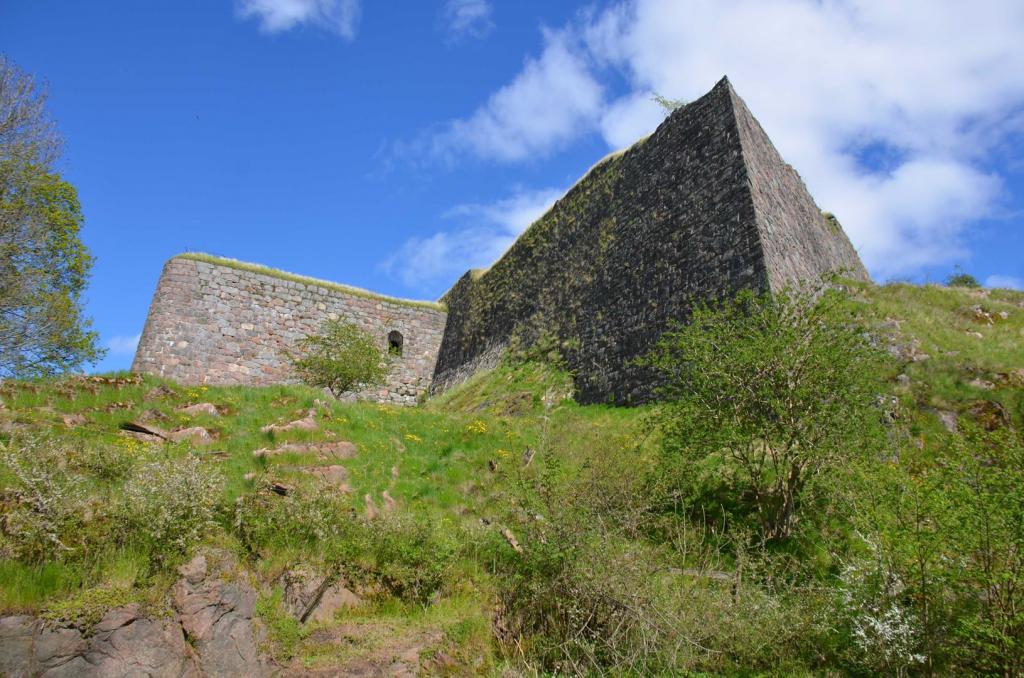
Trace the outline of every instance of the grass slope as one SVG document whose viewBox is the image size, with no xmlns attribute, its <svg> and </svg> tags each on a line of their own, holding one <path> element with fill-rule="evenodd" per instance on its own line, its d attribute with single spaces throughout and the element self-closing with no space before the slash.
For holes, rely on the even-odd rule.
<svg viewBox="0 0 1024 678">
<path fill-rule="evenodd" d="M 204 542 L 236 551 L 265 584 L 259 610 L 268 625 L 272 650 L 282 662 L 298 657 L 307 667 L 328 666 L 354 656 L 402 650 L 398 638 L 430 648 L 446 659 L 438 672 L 487 673 L 501 668 L 495 649 L 495 594 L 485 570 L 510 552 L 498 528 L 510 519 L 510 498 L 522 495 L 524 483 L 545 486 L 549 474 L 570 485 L 589 468 L 627 479 L 652 472 L 653 446 L 643 422 L 648 409 L 577 405 L 571 398 L 571 379 L 551 366 L 529 365 L 496 369 L 417 408 L 327 401 L 319 391 L 303 387 L 186 387 L 150 377 L 73 378 L 0 384 L 0 441 L 4 454 L 24 448 L 60 450 L 60 477 L 80 479 L 88 508 L 98 514 L 122 500 L 132 467 L 165 459 L 179 464 L 195 453 L 201 467 L 223 478 L 215 526 L 204 533 Z M 980 401 L 996 403 L 1016 427 L 1024 424 L 1024 350 L 1024 293 L 934 287 L 858 285 L 854 288 L 891 342 L 911 346 L 930 357 L 902 364 L 894 391 L 914 413 L 914 430 L 925 444 L 943 434 L 940 410 L 970 416 Z M 289 566 L 338 557 L 319 542 L 294 541 L 262 524 L 256 527 L 267 535 L 244 545 L 230 518 L 239 503 L 258 495 L 273 509 L 277 497 L 263 490 L 268 479 L 289 484 L 316 497 L 328 492 L 362 524 L 368 495 L 378 508 L 386 505 L 385 492 L 397 502 L 390 521 L 410 517 L 432 532 L 424 543 L 458 533 L 459 548 L 443 552 L 444 583 L 424 598 L 396 593 L 387 583 L 406 582 L 383 561 L 430 563 L 402 538 L 412 533 L 383 522 L 378 536 L 364 537 L 352 558 L 366 560 L 365 605 L 343 613 L 319 631 L 301 627 L 280 610 L 280 589 L 272 581 Z M 10 543 L 0 542 L 0 613 L 26 612 L 85 623 L 107 607 L 137 600 L 157 613 L 164 610 L 175 567 L 187 554 L 161 551 L 134 539 L 87 538 L 98 518 L 81 517 L 82 548 L 48 558 L 18 557 Z M 166 430 L 201 425 L 212 432 L 216 440 L 200 447 L 185 442 L 150 445 L 120 432 L 122 423 L 147 419 Z M 358 453 L 343 461 L 294 452 L 263 459 L 252 452 L 289 443 L 327 443 L 354 442 Z M 302 467 L 344 464 L 350 491 L 324 489 Z M 0 503 L 5 510 L 14 505 L 17 480 L 9 464 L 0 466 Z M 263 425 L 299 420 L 312 411 L 318 427 L 313 431 L 261 432 Z M 181 408 L 198 403 L 214 403 L 222 414 L 185 414 Z M 634 551 L 641 546 L 607 544 L 608 553 Z M 693 590 L 698 601 L 707 587 Z"/>
</svg>

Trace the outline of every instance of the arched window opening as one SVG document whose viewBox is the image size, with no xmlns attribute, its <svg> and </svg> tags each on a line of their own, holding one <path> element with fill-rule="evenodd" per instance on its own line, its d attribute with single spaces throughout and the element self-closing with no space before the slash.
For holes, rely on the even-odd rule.
<svg viewBox="0 0 1024 678">
<path fill-rule="evenodd" d="M 396 356 L 402 356 L 403 350 L 404 339 L 402 334 L 395 329 L 388 334 L 388 354 Z"/>
</svg>

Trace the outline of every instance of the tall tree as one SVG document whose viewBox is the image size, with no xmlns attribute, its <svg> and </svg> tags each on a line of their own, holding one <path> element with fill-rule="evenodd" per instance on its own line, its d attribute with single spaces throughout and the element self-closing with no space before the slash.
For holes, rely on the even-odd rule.
<svg viewBox="0 0 1024 678">
<path fill-rule="evenodd" d="M 104 352 L 97 346 L 98 337 L 83 314 L 81 299 L 94 260 L 79 238 L 83 220 L 76 190 L 54 169 L 63 145 L 56 127 L 46 110 L 46 90 L 4 55 L 0 55 L 0 377 L 30 377 L 70 370 L 99 359 Z"/>
</svg>

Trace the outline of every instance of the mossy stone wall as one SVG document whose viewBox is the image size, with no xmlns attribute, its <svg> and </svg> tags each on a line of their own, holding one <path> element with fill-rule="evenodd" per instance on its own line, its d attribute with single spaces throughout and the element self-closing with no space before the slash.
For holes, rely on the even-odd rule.
<svg viewBox="0 0 1024 678">
<path fill-rule="evenodd" d="M 686 320 L 695 299 L 714 300 L 748 287 L 762 292 L 841 268 L 857 278 L 867 274 L 846 237 L 829 227 L 795 171 L 784 162 L 726 79 L 708 94 L 672 114 L 649 138 L 597 165 L 539 220 L 484 275 L 465 274 L 444 297 L 449 313 L 431 390 L 437 393 L 461 382 L 480 369 L 494 366 L 512 345 L 527 346 L 543 335 L 555 336 L 574 375 L 580 402 L 639 402 L 651 397 L 655 379 L 632 361 L 649 350 L 671 322 Z"/>
</svg>

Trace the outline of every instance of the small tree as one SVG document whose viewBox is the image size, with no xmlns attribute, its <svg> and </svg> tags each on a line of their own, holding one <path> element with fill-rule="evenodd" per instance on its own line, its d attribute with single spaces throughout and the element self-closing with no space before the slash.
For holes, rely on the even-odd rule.
<svg viewBox="0 0 1024 678">
<path fill-rule="evenodd" d="M 90 322 L 82 314 L 81 299 L 93 260 L 79 237 L 83 219 L 75 189 L 52 168 L 60 152 L 60 139 L 45 109 L 46 93 L 29 76 L 0 54 L 0 377 L 32 377 L 72 369 L 101 358 L 103 351 L 97 347 L 97 334 L 89 329 Z"/>
<path fill-rule="evenodd" d="M 652 94 L 651 99 L 660 106 L 665 112 L 668 115 L 687 105 L 684 100 L 670 99 L 656 92 Z"/>
<path fill-rule="evenodd" d="M 868 434 L 880 431 L 880 413 L 877 407 L 881 354 L 871 347 L 844 295 L 832 289 L 816 295 L 809 287 L 760 296 L 748 291 L 715 305 L 698 305 L 688 324 L 666 333 L 644 363 L 660 371 L 666 381 L 660 391 L 665 401 L 654 416 L 662 432 L 666 465 L 676 497 L 707 514 L 720 510 L 736 519 L 752 518 L 767 540 L 790 537 L 802 504 L 824 474 L 869 450 Z"/>
<path fill-rule="evenodd" d="M 308 336 L 300 342 L 302 356 L 290 356 L 294 368 L 301 380 L 311 386 L 326 387 L 335 397 L 357 388 L 378 385 L 383 382 L 388 370 L 385 354 L 371 336 L 357 325 L 338 319 L 324 321 L 319 333 Z"/>
</svg>

